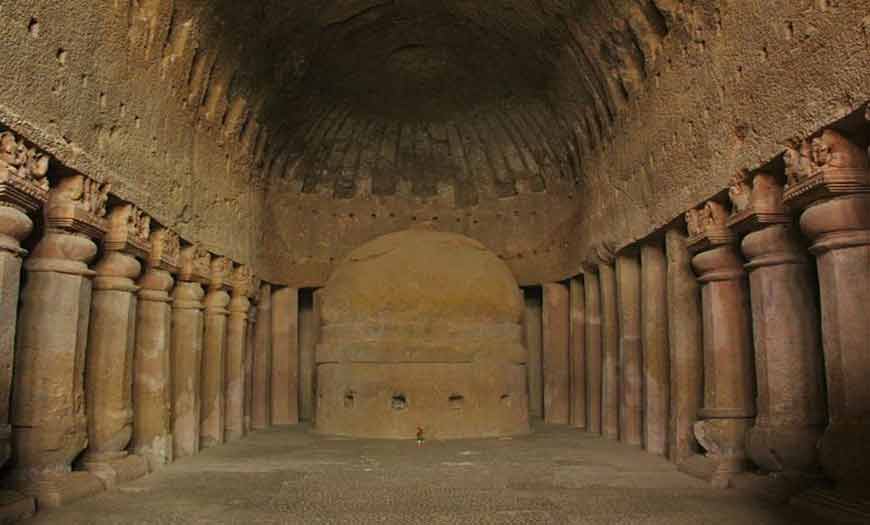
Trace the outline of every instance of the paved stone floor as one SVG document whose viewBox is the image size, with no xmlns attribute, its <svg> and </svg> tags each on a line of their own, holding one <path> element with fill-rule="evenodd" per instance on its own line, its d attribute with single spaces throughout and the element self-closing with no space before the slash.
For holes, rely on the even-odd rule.
<svg viewBox="0 0 870 525">
<path fill-rule="evenodd" d="M 787 508 L 772 506 L 732 491 L 718 491 L 679 472 L 664 459 L 569 428 L 538 426 L 534 434 L 522 438 L 425 443 L 420 449 L 413 441 L 403 442 L 340 439 L 313 435 L 307 427 L 279 428 L 258 432 L 241 440 L 177 462 L 165 470 L 119 488 L 59 510 L 41 512 L 27 524 L 454 524 L 752 524 L 793 524 L 802 522 Z"/>
</svg>

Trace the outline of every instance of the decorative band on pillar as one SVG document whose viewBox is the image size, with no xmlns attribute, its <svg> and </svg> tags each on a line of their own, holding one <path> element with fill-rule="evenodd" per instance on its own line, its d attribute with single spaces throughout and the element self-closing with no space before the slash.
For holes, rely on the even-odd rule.
<svg viewBox="0 0 870 525">
<path fill-rule="evenodd" d="M 727 222 L 737 235 L 743 235 L 742 250 L 748 261 L 745 267 L 749 270 L 757 384 L 758 417 L 746 440 L 749 456 L 758 466 L 769 472 L 811 473 L 817 469 L 816 445 L 824 426 L 826 414 L 818 306 L 815 295 L 817 285 L 806 247 L 793 223 L 793 218 L 783 203 L 783 185 L 775 176 L 760 172 L 753 177 L 742 175 L 733 179 L 729 194 L 735 210 Z M 802 476 L 788 476 L 796 483 Z"/>
<path fill-rule="evenodd" d="M 202 285 L 209 282 L 211 255 L 198 244 L 182 248 L 180 258 L 181 262 L 178 281 L 173 292 L 173 299 L 171 352 L 172 358 L 173 403 L 172 408 L 174 454 L 176 458 L 193 455 L 199 452 L 200 426 L 200 397 L 201 367 L 204 329 L 203 304 L 204 293 Z"/>
<path fill-rule="evenodd" d="M 707 453 L 703 461 L 688 460 L 680 465 L 683 469 L 711 480 L 714 486 L 724 488 L 730 486 L 732 477 L 746 469 L 746 433 L 755 415 L 754 396 L 754 369 L 749 299 L 743 262 L 737 250 L 735 236 L 727 227 L 728 212 L 722 204 L 710 200 L 702 209 L 687 211 L 686 220 L 689 232 L 688 249 L 693 255 L 692 264 L 702 286 L 704 357 L 704 405 L 698 414 L 702 420 L 694 424 L 695 437 Z"/>
<path fill-rule="evenodd" d="M 105 218 L 109 187 L 78 174 L 61 177 L 52 188 L 44 211 L 46 232 L 24 265 L 29 277 L 22 292 L 16 355 L 12 418 L 14 440 L 12 482 L 21 490 L 36 497 L 39 505 L 56 506 L 103 489 L 102 483 L 87 472 L 71 472 L 71 463 L 87 445 L 88 435 L 84 382 L 84 365 L 90 313 L 92 272 L 87 264 L 97 253 L 96 240 L 102 237 L 108 226 Z"/>
<path fill-rule="evenodd" d="M 138 282 L 140 287 L 136 318 L 136 341 L 134 355 L 133 399 L 134 421 L 131 447 L 134 452 L 147 459 L 150 470 L 154 470 L 173 461 L 171 413 L 171 360 L 170 349 L 172 316 L 170 291 L 174 283 L 173 274 L 178 273 L 180 262 L 180 241 L 177 233 L 165 228 L 156 228 L 150 235 L 150 252 L 145 271 Z"/>
<path fill-rule="evenodd" d="M 201 410 L 200 431 L 201 447 L 206 448 L 224 443 L 225 411 L 224 383 L 226 363 L 227 321 L 230 296 L 227 290 L 231 289 L 231 278 L 233 271 L 233 263 L 229 258 L 213 256 L 207 294 L 204 299 L 205 309 L 205 322 L 200 399 Z"/>
<path fill-rule="evenodd" d="M 132 382 L 136 324 L 136 293 L 139 289 L 134 282 L 141 272 L 140 260 L 146 260 L 149 254 L 150 218 L 132 204 L 124 203 L 113 207 L 109 215 L 109 230 L 103 242 L 104 254 L 96 266 L 85 374 L 88 418 L 88 448 L 81 462 L 82 466 L 103 481 L 108 489 L 122 482 L 138 478 L 147 473 L 147 463 L 143 457 L 128 454 L 126 450 L 132 436 L 133 413 Z"/>
<path fill-rule="evenodd" d="M 19 244 L 33 231 L 33 222 L 29 215 L 38 211 L 48 198 L 49 183 L 47 177 L 49 158 L 34 148 L 29 147 L 9 131 L 0 133 L 0 468 L 9 460 L 11 453 L 10 403 L 11 399 L 15 341 L 21 265 L 26 252 Z M 0 496 L 0 521 L 16 521 L 30 516 L 34 510 L 33 499 L 8 491 L 1 491 Z"/>
<path fill-rule="evenodd" d="M 866 438 L 870 433 L 870 383 L 866 380 L 870 370 L 870 324 L 866 311 L 870 301 L 870 160 L 863 149 L 838 132 L 828 129 L 819 136 L 803 142 L 796 148 L 787 150 L 784 155 L 788 180 L 783 200 L 792 208 L 801 210 L 800 227 L 812 242 L 811 251 L 816 256 L 821 301 L 822 339 L 827 379 L 829 423 L 820 444 L 820 459 L 825 472 L 836 481 L 840 490 L 859 492 L 870 483 L 870 456 L 867 452 Z"/>
</svg>

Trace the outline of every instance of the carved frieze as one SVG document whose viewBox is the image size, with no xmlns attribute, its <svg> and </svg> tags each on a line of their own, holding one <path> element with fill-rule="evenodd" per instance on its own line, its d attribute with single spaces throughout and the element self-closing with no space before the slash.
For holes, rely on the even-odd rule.
<svg viewBox="0 0 870 525">
<path fill-rule="evenodd" d="M 28 213 L 38 210 L 46 201 L 48 197 L 49 185 L 47 174 L 49 167 L 49 157 L 41 153 L 35 148 L 31 148 L 9 131 L 0 133 L 0 205 L 11 206 Z"/>
<path fill-rule="evenodd" d="M 741 234 L 759 229 L 765 226 L 775 224 L 787 224 L 792 222 L 792 217 L 783 202 L 783 185 L 772 175 L 765 173 L 758 173 L 753 177 L 741 174 L 732 179 L 728 194 L 732 204 L 732 212 L 727 221 L 728 226 L 736 233 Z"/>
<path fill-rule="evenodd" d="M 788 180 L 784 195 L 784 202 L 793 207 L 802 208 L 815 201 L 840 195 L 870 192 L 870 160 L 865 150 L 834 130 L 826 129 L 820 136 L 802 142 L 798 147 L 787 149 L 783 155 Z"/>
<path fill-rule="evenodd" d="M 113 207 L 108 217 L 109 229 L 104 239 L 104 248 L 109 251 L 122 251 L 137 258 L 146 259 L 150 252 L 150 217 L 133 204 L 125 203 Z"/>
<path fill-rule="evenodd" d="M 178 234 L 166 228 L 160 227 L 150 233 L 150 253 L 148 263 L 150 267 L 162 269 L 174 274 L 179 271 L 180 261 L 180 240 Z"/>
<path fill-rule="evenodd" d="M 180 264 L 179 279 L 182 281 L 193 281 L 205 284 L 209 282 L 211 270 L 211 254 L 200 245 L 185 246 L 181 251 L 180 256 Z"/>
<path fill-rule="evenodd" d="M 231 279 L 233 268 L 233 262 L 227 257 L 212 256 L 209 277 L 209 285 L 211 289 L 228 288 L 232 287 Z"/>
<path fill-rule="evenodd" d="M 106 183 L 100 183 L 80 174 L 61 177 L 51 190 L 45 212 L 46 223 L 49 228 L 83 234 L 94 239 L 101 238 L 108 228 L 108 222 L 106 218 L 106 206 L 108 199 L 110 185 Z"/>
<path fill-rule="evenodd" d="M 717 246 L 734 243 L 737 239 L 728 226 L 729 213 L 723 204 L 713 201 L 709 201 L 700 208 L 689 210 L 685 215 L 689 237 L 687 241 L 687 247 L 691 253 L 695 253 L 713 248 Z"/>
</svg>

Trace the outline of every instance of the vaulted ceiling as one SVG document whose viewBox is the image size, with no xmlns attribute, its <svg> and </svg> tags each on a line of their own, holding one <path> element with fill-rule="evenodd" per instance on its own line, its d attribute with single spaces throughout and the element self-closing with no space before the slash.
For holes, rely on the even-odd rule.
<svg viewBox="0 0 870 525">
<path fill-rule="evenodd" d="M 457 208 L 523 193 L 538 193 L 581 181 L 583 157 L 611 133 L 620 110 L 638 93 L 650 72 L 660 42 L 668 30 L 668 13 L 661 11 L 653 0 L 486 0 L 265 0 L 246 2 L 223 0 L 204 4 L 206 26 L 222 41 L 222 57 L 235 57 L 241 68 L 233 72 L 227 94 L 229 99 L 242 98 L 258 108 L 260 121 L 269 128 L 273 176 L 292 179 L 298 191 L 348 199 L 362 194 L 431 197 L 444 185 L 452 187 Z"/>
</svg>

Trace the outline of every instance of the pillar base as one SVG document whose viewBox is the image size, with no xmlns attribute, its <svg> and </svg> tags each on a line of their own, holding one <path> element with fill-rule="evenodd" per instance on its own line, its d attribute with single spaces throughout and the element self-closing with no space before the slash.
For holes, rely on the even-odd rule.
<svg viewBox="0 0 870 525">
<path fill-rule="evenodd" d="M 11 524 L 28 518 L 33 516 L 35 512 L 35 502 L 33 498 L 13 491 L 4 490 L 0 490 L 0 525 Z"/>
<path fill-rule="evenodd" d="M 828 489 L 817 488 L 802 493 L 791 499 L 791 504 L 800 509 L 817 516 L 820 522 L 823 520 L 846 524 L 863 524 L 870 523 L 870 499 L 864 499 Z"/>
<path fill-rule="evenodd" d="M 144 476 L 149 472 L 147 460 L 141 456 L 124 454 L 111 457 L 87 457 L 83 459 L 81 465 L 92 475 L 100 480 L 106 489 L 112 489 L 123 483 L 137 479 Z"/>
<path fill-rule="evenodd" d="M 80 499 L 94 495 L 104 491 L 104 485 L 98 478 L 88 472 L 66 472 L 60 473 L 46 474 L 37 478 L 15 482 L 14 488 L 25 495 L 33 497 L 39 507 L 53 508 L 63 506 Z"/>
<path fill-rule="evenodd" d="M 745 470 L 746 460 L 742 458 L 695 454 L 679 463 L 678 469 L 682 472 L 708 482 L 715 488 L 725 489 L 738 487 L 735 479 Z"/>
</svg>

